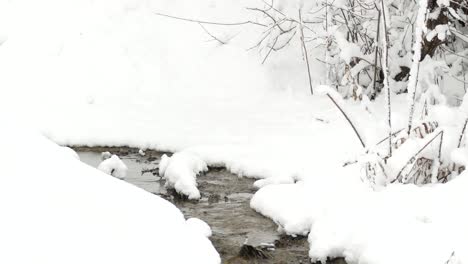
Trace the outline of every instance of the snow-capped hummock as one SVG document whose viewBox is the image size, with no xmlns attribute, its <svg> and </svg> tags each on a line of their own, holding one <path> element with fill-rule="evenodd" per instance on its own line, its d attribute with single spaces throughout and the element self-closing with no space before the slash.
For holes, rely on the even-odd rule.
<svg viewBox="0 0 468 264">
<path fill-rule="evenodd" d="M 128 168 L 127 167 L 121 159 L 116 155 L 112 155 L 108 158 L 103 161 L 99 164 L 98 169 L 105 173 L 110 175 L 119 179 L 124 179 L 126 176 Z"/>
<path fill-rule="evenodd" d="M 212 233 L 212 231 L 210 227 L 207 223 L 202 220 L 198 218 L 190 218 L 186 220 L 186 224 L 188 225 L 190 229 L 197 233 L 202 235 L 206 237 L 211 237 Z"/>
<path fill-rule="evenodd" d="M 190 199 L 200 199 L 201 195 L 197 187 L 196 177 L 201 172 L 207 171 L 208 169 L 206 162 L 196 155 L 187 151 L 184 151 L 173 154 L 171 158 L 163 154 L 159 167 L 159 174 L 166 179 L 166 186 L 174 188 L 178 193 L 186 196 Z"/>
</svg>

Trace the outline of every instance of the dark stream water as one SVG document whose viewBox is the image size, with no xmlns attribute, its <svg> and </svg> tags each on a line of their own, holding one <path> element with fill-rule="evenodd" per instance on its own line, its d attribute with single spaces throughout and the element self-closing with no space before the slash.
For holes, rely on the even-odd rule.
<svg viewBox="0 0 468 264">
<path fill-rule="evenodd" d="M 163 197 L 177 206 L 187 218 L 194 217 L 201 219 L 208 223 L 212 229 L 213 234 L 210 238 L 213 244 L 220 254 L 224 263 L 234 264 L 249 263 L 271 263 L 286 264 L 309 263 L 307 238 L 303 237 L 295 238 L 278 234 L 276 224 L 251 209 L 249 203 L 254 191 L 253 184 L 254 180 L 246 178 L 241 178 L 221 168 L 211 168 L 208 172 L 197 177 L 198 187 L 203 197 L 198 201 L 189 201 L 180 196 L 172 190 L 164 188 L 165 181 L 158 176 L 158 167 L 161 156 L 165 153 L 154 151 L 146 151 L 144 156 L 139 154 L 137 149 L 128 148 L 74 147 L 83 162 L 96 168 L 101 161 L 101 152 L 108 151 L 119 156 L 128 167 L 126 181 L 156 195 Z M 328 263 L 346 263 L 341 260 L 335 260 Z M 256 258 L 250 258 L 245 255 L 256 255 Z"/>
</svg>

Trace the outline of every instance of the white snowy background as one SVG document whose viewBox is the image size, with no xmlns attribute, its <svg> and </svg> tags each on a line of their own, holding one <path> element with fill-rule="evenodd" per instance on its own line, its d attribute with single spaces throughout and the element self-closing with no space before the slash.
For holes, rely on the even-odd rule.
<svg viewBox="0 0 468 264">
<path fill-rule="evenodd" d="M 312 261 L 344 256 L 349 263 L 387 264 L 406 263 L 444 264 L 455 251 L 452 263 L 468 263 L 468 228 L 467 201 L 468 175 L 464 173 L 445 185 L 433 184 L 422 187 L 411 185 L 395 185 L 376 191 L 361 181 L 362 169 L 359 165 L 342 168 L 343 163 L 363 153 L 362 147 L 344 118 L 326 96 L 310 96 L 299 48 L 293 46 L 261 65 L 263 57 L 255 51 L 248 51 L 259 28 L 242 26 L 206 26 L 219 37 L 229 41 L 229 45 L 220 45 L 209 37 L 199 25 L 156 15 L 162 13 L 211 21 L 236 22 L 254 19 L 246 9 L 253 1 L 177 0 L 41 0 L 0 0 L 0 147 L 0 244 L 2 249 L 1 263 L 220 263 L 219 256 L 206 237 L 211 232 L 195 220 L 187 221 L 177 208 L 160 198 L 142 191 L 84 165 L 56 145 L 125 146 L 179 152 L 168 160 L 164 176 L 175 187 L 195 200 L 200 195 L 196 187 L 196 174 L 210 165 L 220 165 L 241 176 L 256 178 L 255 186 L 260 188 L 251 201 L 251 207 L 277 222 L 280 231 L 292 235 L 308 235 Z M 347 100 L 346 107 L 360 125 L 367 142 L 374 143 L 386 136 L 385 110 L 381 106 L 384 99 L 380 97 L 367 105 Z M 460 118 L 466 115 L 461 109 L 441 105 L 430 113 L 448 129 L 461 130 Z M 394 95 L 394 127 L 404 127 L 406 120 L 406 97 Z M 322 82 L 325 72 L 323 65 L 313 61 L 312 76 L 317 85 Z M 193 225 L 202 227 L 202 231 L 193 232 Z M 462 153 L 454 158 L 462 159 L 468 154 Z"/>
</svg>

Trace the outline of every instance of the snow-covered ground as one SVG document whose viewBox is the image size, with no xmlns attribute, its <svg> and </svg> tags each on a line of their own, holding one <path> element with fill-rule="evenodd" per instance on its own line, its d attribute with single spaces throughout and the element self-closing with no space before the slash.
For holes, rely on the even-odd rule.
<svg viewBox="0 0 468 264">
<path fill-rule="evenodd" d="M 422 187 L 396 185 L 376 192 L 361 181 L 361 168 L 357 165 L 342 168 L 343 163 L 363 153 L 362 147 L 342 115 L 325 96 L 309 96 L 299 49 L 291 49 L 272 57 L 267 65 L 261 67 L 262 56 L 246 49 L 253 45 L 251 27 L 236 27 L 225 30 L 210 25 L 208 29 L 231 41 L 229 45 L 219 45 L 209 37 L 199 25 L 157 16 L 155 12 L 214 21 L 237 22 L 252 18 L 245 9 L 252 1 L 129 0 L 101 1 L 18 0 L 0 2 L 0 35 L 5 41 L 0 46 L 0 63 L 1 81 L 0 114 L 39 130 L 52 141 L 64 145 L 89 145 L 127 146 L 173 151 L 189 151 L 211 166 L 224 166 L 236 174 L 257 178 L 256 186 L 261 188 L 252 200 L 252 207 L 275 221 L 287 234 L 309 234 L 312 259 L 323 259 L 329 256 L 344 256 L 352 263 L 415 263 L 444 264 L 455 251 L 454 263 L 468 263 L 466 236 L 468 232 L 464 189 L 468 183 L 464 174 L 448 184 Z M 4 224 L 12 252 L 29 246 L 46 261 L 51 257 L 59 261 L 79 246 L 81 254 L 72 260 L 87 262 L 91 253 L 104 257 L 113 252 L 112 258 L 123 263 L 132 255 L 142 260 L 126 263 L 145 263 L 172 256 L 191 260 L 171 263 L 208 263 L 219 261 L 208 240 L 199 235 L 187 235 L 183 216 L 170 204 L 84 166 L 77 161 L 54 154 L 54 146 L 42 139 L 23 140 L 17 134 L 1 136 L 8 147 L 1 150 L 2 162 L 7 161 L 6 181 L 22 192 L 2 191 L 3 200 L 19 202 L 4 205 L 12 216 L 19 207 L 30 208 L 19 223 Z M 346 108 L 355 118 L 369 146 L 385 137 L 385 109 L 381 108 L 383 97 L 375 103 L 346 102 Z M 393 127 L 405 127 L 407 104 L 404 96 L 395 96 Z M 457 110 L 442 107 L 431 114 L 440 120 L 451 116 L 444 125 L 461 130 L 457 117 L 463 114 Z M 319 83 L 324 74 L 323 66 L 314 65 L 313 78 Z M 73 236 L 81 238 L 66 245 L 60 241 Z M 173 253 L 176 245 L 190 253 L 184 254 Z M 53 244 L 40 243 L 43 236 L 48 236 Z M 158 209 L 168 211 L 167 218 L 161 218 Z M 210 257 L 210 261 L 195 261 L 204 256 Z M 166 249 L 159 257 L 155 248 Z M 41 254 L 52 249 L 57 255 Z M 52 178 L 58 187 L 46 184 Z M 80 224 L 82 229 L 70 230 Z M 31 239 L 18 241 L 27 235 Z"/>
<path fill-rule="evenodd" d="M 0 158 L 2 162 L 0 192 L 0 207 L 2 211 L 0 222 L 0 244 L 2 251 L 0 263 L 214 263 L 220 263 L 219 255 L 207 238 L 209 228 L 193 219 L 186 222 L 181 212 L 173 205 L 165 200 L 103 173 L 82 163 L 39 134 L 4 127 L 0 139 Z"/>
<path fill-rule="evenodd" d="M 465 205 L 468 174 L 464 173 L 446 185 L 438 185 L 423 187 L 417 187 L 413 185 L 401 185 L 391 186 L 382 191 L 377 192 L 364 188 L 352 180 L 353 175 L 345 174 L 339 176 L 327 175 L 328 179 L 293 184 L 271 185 L 260 189 L 252 199 L 251 206 L 258 211 L 276 221 L 282 231 L 291 234 L 308 235 L 310 246 L 310 257 L 315 260 L 324 260 L 328 257 L 346 257 L 348 263 L 446 263 L 455 251 L 455 256 L 451 263 L 466 263 L 467 241 L 468 229 L 465 224 L 467 220 L 467 206 Z"/>
</svg>

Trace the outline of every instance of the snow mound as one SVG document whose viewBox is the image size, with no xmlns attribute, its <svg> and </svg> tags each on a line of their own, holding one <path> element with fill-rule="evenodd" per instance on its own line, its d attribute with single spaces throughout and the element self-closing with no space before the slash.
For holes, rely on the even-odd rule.
<svg viewBox="0 0 468 264">
<path fill-rule="evenodd" d="M 196 218 L 191 218 L 187 219 L 186 223 L 193 231 L 206 237 L 211 237 L 212 233 L 212 231 L 210 227 L 207 223 L 200 219 Z"/>
<path fill-rule="evenodd" d="M 254 196 L 251 201 L 250 206 L 258 212 L 274 220 L 274 221 L 278 226 L 278 231 L 284 233 L 291 235 L 307 235 L 311 226 L 310 218 L 308 217 L 309 213 L 306 206 L 307 200 L 301 185 L 297 184 L 275 184 L 273 185 L 268 185 L 260 189 Z"/>
<path fill-rule="evenodd" d="M 0 246 L 2 250 L 0 257 L 0 263 L 22 264 L 26 263 L 69 264 L 87 263 L 91 264 L 112 263 L 117 264 L 192 263 L 215 264 L 221 263 L 219 255 L 205 235 L 193 232 L 190 224 L 186 222 L 182 213 L 173 205 L 160 197 L 144 191 L 125 182 L 116 180 L 68 155 L 64 155 L 61 148 L 38 134 L 32 134 L 14 131 L 5 133 L 7 127 L 0 132 L 0 158 L 2 162 L 2 172 L 0 176 L 0 206 L 2 213 L 0 220 Z M 28 153 L 32 158 L 28 160 L 28 165 L 35 170 L 24 170 L 24 149 L 28 149 Z"/>
<path fill-rule="evenodd" d="M 170 159 L 166 154 L 163 154 L 159 163 L 159 176 L 164 177 L 165 172 Z"/>
<path fill-rule="evenodd" d="M 65 154 L 66 155 L 72 156 L 74 158 L 78 160 L 80 160 L 80 158 L 78 154 L 72 149 L 68 147 L 64 146 L 61 148 Z"/>
<path fill-rule="evenodd" d="M 119 179 L 124 179 L 126 176 L 128 168 L 127 167 L 121 159 L 116 155 L 112 155 L 110 158 L 106 159 L 99 164 L 98 169 L 103 172 Z"/>
<path fill-rule="evenodd" d="M 208 169 L 206 162 L 196 155 L 186 151 L 174 153 L 170 159 L 166 154 L 162 157 L 160 165 L 160 175 L 166 179 L 166 186 L 174 188 L 179 193 L 185 195 L 190 199 L 200 199 L 201 195 L 197 187 L 196 176 L 201 172 L 207 171 Z"/>
<path fill-rule="evenodd" d="M 343 176 L 327 175 L 327 179 L 293 184 L 283 184 L 266 186 L 258 191 L 251 200 L 251 207 L 275 221 L 284 232 L 294 235 L 307 235 L 310 246 L 309 255 L 312 261 L 324 261 L 329 257 L 345 257 L 348 263 L 362 263 L 383 264 L 400 263 L 404 264 L 419 263 L 433 264 L 446 263 L 454 252 L 460 263 L 468 263 L 468 249 L 467 206 L 464 202 L 468 197 L 466 191 L 468 187 L 468 172 L 464 172 L 458 177 L 446 184 L 436 184 L 420 187 L 413 185 L 391 185 L 380 191 L 375 191 L 353 180 L 355 172 L 343 169 Z"/>
</svg>

